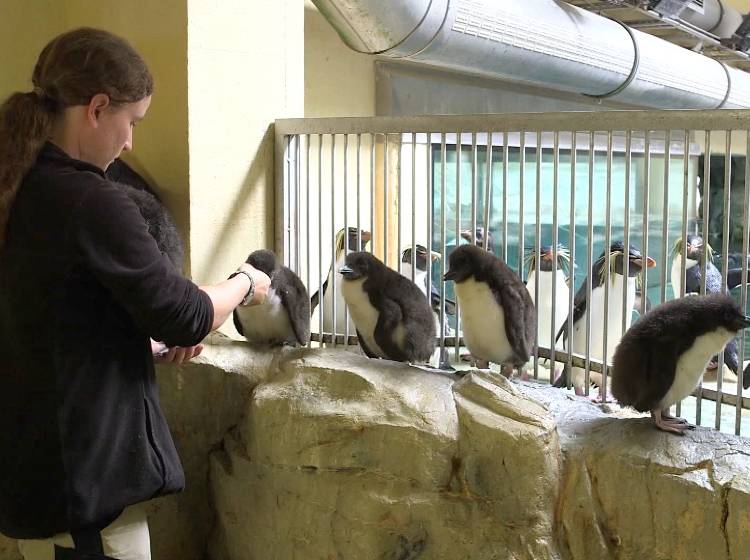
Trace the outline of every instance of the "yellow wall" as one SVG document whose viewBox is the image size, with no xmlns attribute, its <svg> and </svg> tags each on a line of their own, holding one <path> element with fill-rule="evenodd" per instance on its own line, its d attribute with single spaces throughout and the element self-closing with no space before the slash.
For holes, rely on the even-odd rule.
<svg viewBox="0 0 750 560">
<path fill-rule="evenodd" d="M 743 14 L 745 14 L 750 11 L 750 0 L 723 0 L 723 3 L 733 7 Z"/>
<path fill-rule="evenodd" d="M 357 53 L 344 44 L 333 28 L 310 1 L 306 0 L 304 14 L 304 34 L 305 38 L 304 53 L 305 74 L 304 95 L 304 109 L 306 117 L 351 116 L 375 116 L 375 83 L 374 56 Z"/>
</svg>

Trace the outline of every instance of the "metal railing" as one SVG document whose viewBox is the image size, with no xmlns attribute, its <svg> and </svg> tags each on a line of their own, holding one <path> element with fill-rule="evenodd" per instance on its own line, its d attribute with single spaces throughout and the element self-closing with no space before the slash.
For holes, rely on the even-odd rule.
<svg viewBox="0 0 750 560">
<path fill-rule="evenodd" d="M 538 349 L 529 368 L 534 378 L 554 380 L 558 367 L 584 372 L 584 394 L 589 394 L 592 373 L 599 375 L 599 392 L 605 400 L 613 346 L 622 334 L 649 306 L 686 294 L 686 259 L 674 266 L 673 247 L 692 233 L 705 239 L 700 291 L 705 293 L 710 244 L 724 280 L 730 272 L 741 279 L 731 292 L 743 308 L 747 308 L 748 239 L 750 232 L 750 169 L 746 164 L 750 150 L 750 110 L 713 111 L 633 111 L 495 115 L 305 119 L 276 121 L 277 230 L 276 248 L 286 265 L 297 272 L 312 294 L 321 293 L 312 321 L 313 344 L 356 345 L 355 329 L 335 295 L 341 281 L 333 271 L 336 254 L 363 247 L 414 280 L 419 273 L 415 256 L 420 245 L 436 258 L 422 272 L 428 295 L 431 284 L 440 296 L 436 334 L 440 347 L 439 365 L 460 367 L 463 346 L 459 309 L 452 315 L 446 305 L 453 299 L 452 288 L 441 281 L 450 251 L 462 242 L 479 243 L 507 262 L 525 282 L 530 274 L 539 279 L 531 290 L 535 302 L 551 301 L 551 320 L 538 331 Z M 563 307 L 567 332 L 573 333 L 573 303 L 579 287 L 587 303 L 592 303 L 592 282 L 585 281 L 601 254 L 605 271 L 611 269 L 618 254 L 602 250 L 618 240 L 656 259 L 657 269 L 644 268 L 636 278 L 641 298 L 633 302 L 628 282 L 618 293 L 613 282 L 604 282 L 604 309 L 618 321 L 592 325 L 592 313 L 585 313 L 585 345 L 570 350 L 557 339 Z M 721 355 L 715 381 L 707 379 L 676 409 L 698 424 L 712 424 L 718 429 L 745 433 L 750 422 L 750 391 L 743 394 L 741 377 L 747 343 L 743 335 L 739 339 L 740 366 L 736 376 L 723 370 Z M 551 293 L 540 295 L 540 251 L 550 245 L 552 262 L 569 261 L 567 285 L 551 284 Z M 629 278 L 629 260 L 623 259 L 623 279 Z M 602 342 L 592 346 L 592 332 Z M 678 287 L 671 279 L 679 273 Z M 715 401 L 707 409 L 703 400 Z"/>
</svg>

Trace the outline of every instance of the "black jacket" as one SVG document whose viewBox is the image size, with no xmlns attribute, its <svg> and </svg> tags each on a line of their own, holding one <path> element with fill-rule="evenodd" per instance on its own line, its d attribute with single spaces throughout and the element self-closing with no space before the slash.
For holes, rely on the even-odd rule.
<svg viewBox="0 0 750 560">
<path fill-rule="evenodd" d="M 99 168 L 71 158 L 53 144 L 47 144 L 21 186 L 8 223 L 6 247 L 0 253 L 0 532 L 12 538 L 43 538 L 61 532 L 110 523 L 126 506 L 183 489 L 184 474 L 159 403 L 148 336 L 171 345 L 195 345 L 210 331 L 214 311 L 209 296 L 176 272 L 148 234 L 146 225 L 134 202 L 107 181 Z"/>
</svg>

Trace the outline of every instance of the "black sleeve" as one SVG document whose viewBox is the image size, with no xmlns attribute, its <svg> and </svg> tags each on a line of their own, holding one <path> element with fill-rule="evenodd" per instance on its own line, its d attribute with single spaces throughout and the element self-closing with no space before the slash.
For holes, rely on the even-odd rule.
<svg viewBox="0 0 750 560">
<path fill-rule="evenodd" d="M 74 215 L 74 241 L 78 255 L 93 274 L 112 294 L 115 300 L 129 312 L 138 327 L 151 337 L 170 346 L 187 346 L 196 344 L 210 332 L 214 315 L 213 305 L 208 295 L 187 279 L 181 276 L 159 250 L 153 238 L 148 232 L 147 226 L 136 205 L 123 193 L 106 181 L 97 179 L 96 184 L 89 187 Z"/>
</svg>

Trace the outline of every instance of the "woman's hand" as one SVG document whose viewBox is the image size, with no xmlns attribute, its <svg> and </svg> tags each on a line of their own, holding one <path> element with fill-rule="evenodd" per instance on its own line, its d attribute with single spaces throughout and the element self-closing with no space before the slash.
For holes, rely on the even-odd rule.
<svg viewBox="0 0 750 560">
<path fill-rule="evenodd" d="M 151 345 L 155 363 L 173 363 L 178 365 L 187 361 L 200 355 L 204 347 L 202 344 L 186 347 L 177 346 L 168 348 L 161 342 L 157 342 L 152 339 Z"/>
</svg>

